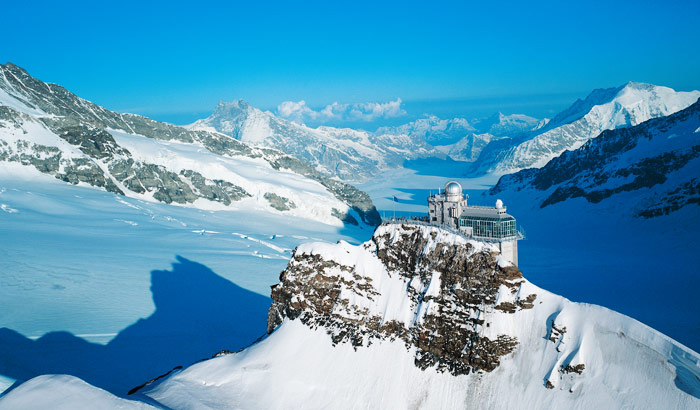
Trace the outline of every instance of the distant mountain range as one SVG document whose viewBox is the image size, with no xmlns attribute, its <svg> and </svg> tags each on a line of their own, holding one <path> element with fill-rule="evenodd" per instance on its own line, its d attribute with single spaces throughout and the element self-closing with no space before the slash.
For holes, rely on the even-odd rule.
<svg viewBox="0 0 700 410">
<path fill-rule="evenodd" d="M 472 167 L 472 173 L 479 174 L 489 173 L 502 174 L 512 173 L 527 168 L 540 168 L 567 150 L 574 150 L 606 130 L 622 128 L 639 124 L 650 119 L 672 114 L 691 105 L 700 98 L 700 91 L 684 92 L 677 92 L 669 88 L 640 83 L 631 82 L 621 87 L 595 90 L 584 100 L 578 100 L 566 110 L 556 116 L 544 126 L 528 134 L 501 140 L 487 147 Z"/>
<path fill-rule="evenodd" d="M 698 101 L 700 91 L 677 92 L 669 88 L 631 82 L 621 87 L 597 90 L 548 121 L 521 115 L 497 114 L 488 118 L 468 121 L 462 117 L 445 120 L 432 116 L 395 127 L 384 127 L 375 132 L 329 127 L 312 128 L 282 119 L 251 106 L 243 100 L 219 104 L 211 116 L 183 128 L 137 115 L 115 113 L 78 97 L 58 85 L 41 82 L 19 67 L 9 63 L 0 67 L 0 160 L 23 164 L 71 183 L 85 183 L 117 193 L 165 202 L 201 206 L 241 206 L 258 202 L 275 211 L 316 216 L 327 221 L 336 218 L 352 223 L 378 223 L 379 217 L 367 195 L 340 181 L 362 181 L 379 176 L 384 170 L 401 167 L 406 160 L 431 157 L 449 158 L 465 162 L 465 175 L 513 173 L 525 168 L 540 168 L 564 153 L 549 169 L 578 155 L 565 154 L 602 135 L 612 138 L 602 131 L 622 129 L 675 113 Z M 330 197 L 324 204 L 301 192 L 293 178 L 302 178 L 310 184 L 318 183 Z M 563 196 L 584 196 L 594 201 L 593 184 L 586 188 L 578 181 L 575 186 L 588 190 L 586 194 L 562 187 L 545 205 Z M 530 171 L 515 177 L 503 179 L 497 190 L 538 173 Z M 253 160 L 266 172 L 244 172 L 249 166 L 239 162 Z M 665 152 L 684 139 L 675 139 L 659 145 L 657 152 Z M 669 188 L 669 194 L 675 190 L 693 189 L 692 180 L 682 181 L 688 185 Z M 615 149 L 607 147 L 606 158 L 613 160 Z M 198 149 L 205 149 L 209 158 L 193 153 Z M 259 177 L 267 172 L 270 176 L 261 184 Z M 537 177 L 536 187 L 542 188 L 542 177 Z"/>
<path fill-rule="evenodd" d="M 346 181 L 363 181 L 375 177 L 384 170 L 401 167 L 408 160 L 431 157 L 452 159 L 465 162 L 464 174 L 471 176 L 490 174 L 502 175 L 528 168 L 538 168 L 567 150 L 576 149 L 605 130 L 633 126 L 650 119 L 669 115 L 694 103 L 700 96 L 700 91 L 677 92 L 669 88 L 632 82 L 616 88 L 594 90 L 585 100 L 579 100 L 551 119 L 539 119 L 520 114 L 505 115 L 499 112 L 490 117 L 470 120 L 463 118 L 441 119 L 433 115 L 395 127 L 381 127 L 375 133 L 344 128 L 323 127 L 313 128 L 279 118 L 270 112 L 264 112 L 241 100 L 230 103 L 221 102 L 210 117 L 197 121 L 186 128 L 193 130 L 217 131 L 254 146 L 275 148 L 311 164 L 320 171 Z"/>
<path fill-rule="evenodd" d="M 396 127 L 384 127 L 377 130 L 377 134 L 396 135 L 408 135 L 414 138 L 420 138 L 433 145 L 440 152 L 445 154 L 454 160 L 469 162 L 475 161 L 486 146 L 493 141 L 507 137 L 518 135 L 538 129 L 547 123 L 547 119 L 541 120 L 521 114 L 505 115 L 499 112 L 487 118 L 475 119 L 470 122 L 463 118 L 457 118 L 444 120 L 434 116 L 430 116 Z"/>
<path fill-rule="evenodd" d="M 648 218 L 671 213 L 684 207 L 700 204 L 700 101 L 680 111 L 666 117 L 652 119 L 632 127 L 606 130 L 577 149 L 565 152 L 550 161 L 540 169 L 526 169 L 513 174 L 503 176 L 492 190 L 491 194 L 512 193 L 528 191 L 535 195 L 540 207 L 547 207 L 572 198 L 582 198 L 591 203 L 599 203 L 609 198 L 626 195 L 627 207 L 637 216 Z"/>
<path fill-rule="evenodd" d="M 381 170 L 400 167 L 404 160 L 443 155 L 428 144 L 421 137 L 405 134 L 378 134 L 344 128 L 323 127 L 313 128 L 280 118 L 271 113 L 253 107 L 243 100 L 238 100 L 230 103 L 220 102 L 210 117 L 200 120 L 186 127 L 191 130 L 202 130 L 222 133 L 251 146 L 274 148 L 307 162 L 323 173 L 334 176 L 346 181 L 362 181 L 377 175 Z"/>
<path fill-rule="evenodd" d="M 252 146 L 274 148 L 312 164 L 321 172 L 349 182 L 361 182 L 375 177 L 384 170 L 401 167 L 406 160 L 432 157 L 443 158 L 448 156 L 455 160 L 468 162 L 475 161 L 490 142 L 515 135 L 519 135 L 542 128 L 548 122 L 521 114 L 507 115 L 499 113 L 487 118 L 473 120 L 473 124 L 464 118 L 442 119 L 432 115 L 395 127 L 382 127 L 374 132 L 324 126 L 313 128 L 277 117 L 273 113 L 253 107 L 244 100 L 230 102 L 220 102 L 209 117 L 187 125 L 186 129 L 219 132 Z"/>
<path fill-rule="evenodd" d="M 377 224 L 381 220 L 368 195 L 351 186 L 323 175 L 306 163 L 277 150 L 253 147 L 216 131 L 190 130 L 137 115 L 113 112 L 76 96 L 61 86 L 42 82 L 14 64 L 0 65 L 0 162 L 13 163 L 45 173 L 70 183 L 91 185 L 117 194 L 209 209 L 250 207 L 333 223 L 339 222 Z"/>
</svg>

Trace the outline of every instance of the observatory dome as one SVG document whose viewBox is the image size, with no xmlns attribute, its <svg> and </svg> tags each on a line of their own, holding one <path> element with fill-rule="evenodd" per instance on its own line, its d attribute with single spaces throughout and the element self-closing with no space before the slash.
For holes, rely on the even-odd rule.
<svg viewBox="0 0 700 410">
<path fill-rule="evenodd" d="M 463 200 L 462 187 L 458 182 L 454 181 L 449 181 L 445 186 L 444 191 L 445 189 L 446 200 L 450 202 L 457 202 Z"/>
<path fill-rule="evenodd" d="M 444 189 L 445 193 L 445 194 L 452 195 L 458 195 L 462 193 L 462 188 L 460 184 L 455 181 L 451 181 L 446 184 Z"/>
</svg>

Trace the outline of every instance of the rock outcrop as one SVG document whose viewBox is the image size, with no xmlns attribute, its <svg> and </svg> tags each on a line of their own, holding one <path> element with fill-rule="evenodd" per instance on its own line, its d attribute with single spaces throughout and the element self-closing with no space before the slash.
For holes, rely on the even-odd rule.
<svg viewBox="0 0 700 410">
<path fill-rule="evenodd" d="M 268 333 L 286 319 L 299 320 L 311 328 L 323 328 L 331 336 L 333 343 L 349 343 L 359 349 L 378 339 L 400 340 L 409 348 L 415 348 L 415 365 L 424 370 L 431 367 L 454 374 L 468 374 L 472 371 L 492 371 L 498 366 L 501 358 L 511 352 L 518 344 L 517 338 L 507 334 L 487 336 L 481 330 L 488 325 L 493 315 L 531 308 L 537 294 L 519 295 L 523 277 L 516 267 L 502 263 L 496 250 L 485 244 L 466 240 L 436 228 L 418 225 L 382 225 L 376 231 L 371 241 L 363 245 L 363 250 L 372 256 L 372 268 L 344 264 L 323 255 L 297 250 L 272 291 L 273 302 L 268 315 Z M 371 309 L 371 304 L 401 304 L 402 308 L 394 315 Z M 381 284 L 390 277 L 401 289 L 401 294 L 387 295 Z M 451 235 L 451 241 L 445 241 L 445 235 Z"/>
</svg>

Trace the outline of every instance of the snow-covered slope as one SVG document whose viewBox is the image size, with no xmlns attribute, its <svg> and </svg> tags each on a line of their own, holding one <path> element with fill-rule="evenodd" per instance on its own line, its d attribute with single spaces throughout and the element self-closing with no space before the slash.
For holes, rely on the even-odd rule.
<svg viewBox="0 0 700 410">
<path fill-rule="evenodd" d="M 146 394 L 172 409 L 199 408 L 307 408 L 436 408 L 525 409 L 556 408 L 582 409 L 601 408 L 665 408 L 688 409 L 700 407 L 700 359 L 698 354 L 633 319 L 598 306 L 574 303 L 530 284 L 517 269 L 504 263 L 489 245 L 468 240 L 435 227 L 412 225 L 381 225 L 370 241 L 356 247 L 342 241 L 335 245 L 315 243 L 299 246 L 272 293 L 273 302 L 268 319 L 269 337 L 246 350 L 198 363 L 149 388 Z"/>
<path fill-rule="evenodd" d="M 136 115 L 114 113 L 80 98 L 57 85 L 44 83 L 30 76 L 25 70 L 10 63 L 0 66 L 0 161 L 20 163 L 74 184 L 87 184 L 126 196 L 209 209 L 257 209 L 269 212 L 283 212 L 294 218 L 309 218 L 337 225 L 343 222 L 377 224 L 379 217 L 368 196 L 353 187 L 324 176 L 305 163 L 275 150 L 250 147 L 221 133 L 205 131 L 191 131 Z"/>
<path fill-rule="evenodd" d="M 284 269 L 294 248 L 307 241 L 364 241 L 373 232 L 365 226 L 331 225 L 310 219 L 291 218 L 286 212 L 269 212 L 261 209 L 207 210 L 127 197 L 82 184 L 74 186 L 21 164 L 0 162 L 0 364 L 0 395 L 9 387 L 43 374 L 68 374 L 122 397 L 134 387 L 178 365 L 188 365 L 224 349 L 236 351 L 249 345 L 265 333 L 270 289 Z"/>
<path fill-rule="evenodd" d="M 514 174 L 503 176 L 492 190 L 491 194 L 500 194 L 533 191 L 525 197 L 534 196 L 541 208 L 574 198 L 584 198 L 591 203 L 599 203 L 611 197 L 626 194 L 625 209 L 621 211 L 648 218 L 667 214 L 688 206 L 697 206 L 700 202 L 700 101 L 668 117 L 652 119 L 634 127 L 605 131 L 576 150 L 566 152 L 552 160 L 541 169 L 527 169 Z"/>
<path fill-rule="evenodd" d="M 697 101 L 700 96 L 700 91 L 677 92 L 670 88 L 641 83 L 631 82 L 617 88 L 595 90 L 584 100 L 579 100 L 566 110 L 556 116 L 542 128 L 532 134 L 525 140 L 515 138 L 508 144 L 497 144 L 484 151 L 473 168 L 480 173 L 508 174 L 527 168 L 539 168 L 565 151 L 576 149 L 605 130 L 634 126 L 650 119 L 669 115 L 687 107 Z"/>
<path fill-rule="evenodd" d="M 404 160 L 436 155 L 442 155 L 421 139 L 407 134 L 390 135 L 376 134 L 345 128 L 322 127 L 312 128 L 279 118 L 273 114 L 253 107 L 243 100 L 231 102 L 220 102 L 210 117 L 199 120 L 186 127 L 191 130 L 200 130 L 217 131 L 250 145 L 274 148 L 314 165 L 321 172 L 349 181 L 362 181 L 375 175 L 383 169 L 400 167 Z"/>
<path fill-rule="evenodd" d="M 74 410 L 78 409 L 107 410 L 121 409 L 126 410 L 156 410 L 153 406 L 141 402 L 119 398 L 103 390 L 90 385 L 78 378 L 65 375 L 44 375 L 35 378 L 21 385 L 9 396 L 0 397 L 0 409 L 5 410 Z"/>
</svg>

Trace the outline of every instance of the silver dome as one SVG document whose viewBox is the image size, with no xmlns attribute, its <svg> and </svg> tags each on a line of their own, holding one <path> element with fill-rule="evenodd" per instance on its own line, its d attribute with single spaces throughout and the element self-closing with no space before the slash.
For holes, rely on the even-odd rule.
<svg viewBox="0 0 700 410">
<path fill-rule="evenodd" d="M 444 190 L 445 194 L 450 195 L 461 195 L 462 193 L 462 188 L 460 184 L 458 182 L 454 181 L 449 181 L 445 186 Z"/>
</svg>

